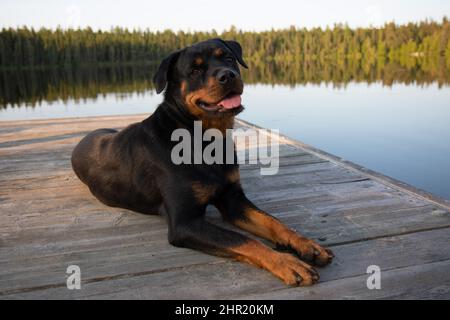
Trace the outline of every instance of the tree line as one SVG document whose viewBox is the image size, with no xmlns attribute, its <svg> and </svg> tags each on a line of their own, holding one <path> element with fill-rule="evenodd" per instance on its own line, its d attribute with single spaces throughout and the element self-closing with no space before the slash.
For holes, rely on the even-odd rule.
<svg viewBox="0 0 450 320">
<path fill-rule="evenodd" d="M 386 62 L 398 62 L 405 66 L 414 66 L 417 60 L 425 59 L 437 61 L 439 65 L 450 69 L 450 23 L 446 17 L 441 22 L 429 21 L 399 25 L 392 22 L 378 28 L 373 27 L 352 29 L 346 25 L 338 24 L 331 28 L 317 28 L 309 29 L 292 27 L 288 29 L 259 32 L 242 31 L 233 27 L 221 33 L 215 31 L 205 32 L 174 32 L 169 30 L 153 32 L 149 30 L 129 30 L 125 28 L 115 28 L 108 31 L 95 31 L 90 28 L 80 29 L 43 29 L 35 30 L 31 28 L 3 28 L 0 32 L 0 68 L 15 68 L 53 66 L 104 65 L 113 64 L 140 64 L 158 61 L 172 51 L 209 38 L 220 37 L 239 41 L 244 49 L 245 58 L 254 64 L 271 61 L 281 64 L 301 63 L 315 61 L 323 64 L 327 63 L 342 64 L 349 60 L 361 60 L 366 67 Z"/>
</svg>

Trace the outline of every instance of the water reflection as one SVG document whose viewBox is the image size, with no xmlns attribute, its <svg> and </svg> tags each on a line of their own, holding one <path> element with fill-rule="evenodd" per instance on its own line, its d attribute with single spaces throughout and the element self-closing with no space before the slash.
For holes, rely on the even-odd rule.
<svg viewBox="0 0 450 320">
<path fill-rule="evenodd" d="M 158 64 L 149 64 L 142 66 L 123 66 L 68 68 L 41 68 L 29 70 L 12 69 L 0 71 L 0 107 L 25 105 L 30 106 L 37 106 L 43 101 L 54 101 L 59 100 L 66 101 L 70 99 L 77 100 L 102 96 L 112 92 L 117 94 L 143 92 L 153 88 L 152 77 Z M 369 83 L 379 82 L 386 86 L 391 86 L 396 83 L 422 85 L 436 83 L 441 87 L 450 83 L 450 71 L 443 58 L 439 61 L 413 58 L 398 62 L 387 62 L 383 59 L 370 61 L 360 60 L 348 60 L 332 63 L 318 59 L 302 62 L 263 62 L 251 64 L 249 70 L 243 70 L 243 75 L 246 83 L 253 84 L 283 84 L 293 86 L 298 85 L 327 83 L 337 87 L 344 87 L 351 82 L 362 83 Z"/>
<path fill-rule="evenodd" d="M 25 104 L 28 106 L 35 106 L 44 101 L 49 102 L 59 100 L 65 101 L 72 99 L 76 101 L 89 98 L 95 98 L 111 93 L 124 94 L 122 93 L 143 92 L 152 88 L 151 78 L 155 68 L 152 66 L 128 66 L 126 67 L 108 67 L 86 68 L 45 68 L 29 70 L 5 70 L 0 72 L 0 103 L 1 107 L 5 107 L 9 105 L 18 106 Z"/>
</svg>

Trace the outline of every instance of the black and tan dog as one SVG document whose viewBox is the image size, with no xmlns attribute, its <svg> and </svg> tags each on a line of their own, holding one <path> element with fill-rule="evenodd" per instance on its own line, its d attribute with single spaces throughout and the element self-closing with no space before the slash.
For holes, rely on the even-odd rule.
<svg viewBox="0 0 450 320">
<path fill-rule="evenodd" d="M 202 121 L 202 129 L 215 128 L 223 131 L 233 127 L 234 116 L 243 110 L 240 96 L 244 90 L 238 63 L 247 68 L 243 60 L 241 47 L 237 42 L 212 39 L 175 52 L 163 60 L 154 78 L 156 89 L 159 94 L 166 88 L 164 100 L 150 117 L 140 123 L 132 124 L 120 132 L 110 129 L 99 129 L 86 136 L 73 151 L 72 164 L 75 172 L 97 198 L 106 205 L 125 208 L 147 214 L 159 214 L 165 217 L 168 223 L 168 239 L 172 245 L 196 249 L 216 255 L 230 257 L 264 268 L 291 285 L 311 285 L 318 281 L 319 275 L 309 263 L 319 266 L 329 264 L 333 257 L 332 252 L 289 229 L 278 220 L 259 209 L 247 199 L 240 185 L 239 168 L 237 164 L 187 164 L 175 165 L 171 159 L 171 151 L 177 142 L 171 141 L 171 134 L 175 129 L 184 128 L 192 132 L 196 120 Z M 208 204 L 216 206 L 225 220 L 238 227 L 281 246 L 290 248 L 297 256 L 277 251 L 242 234 L 226 230 L 204 220 L 205 210 Z"/>
</svg>

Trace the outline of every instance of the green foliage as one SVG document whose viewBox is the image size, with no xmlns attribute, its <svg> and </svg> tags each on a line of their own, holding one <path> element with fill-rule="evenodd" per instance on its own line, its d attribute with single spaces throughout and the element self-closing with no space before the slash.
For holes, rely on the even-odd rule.
<svg viewBox="0 0 450 320">
<path fill-rule="evenodd" d="M 214 32 L 175 32 L 168 30 L 161 32 L 156 32 L 115 28 L 107 32 L 84 29 L 53 30 L 41 29 L 37 31 L 25 27 L 16 29 L 1 29 L 0 34 L 0 67 L 71 66 L 98 64 L 140 64 L 152 61 L 158 61 L 170 52 L 196 42 L 217 36 L 228 39 L 235 39 L 242 44 L 247 60 L 254 62 L 269 61 L 301 62 L 315 60 L 338 62 L 342 64 L 342 60 L 365 60 L 365 66 L 374 65 L 377 57 L 399 62 L 408 58 L 435 57 L 442 55 L 448 57 L 448 45 L 450 38 L 450 24 L 445 17 L 442 22 L 426 21 L 415 24 L 399 25 L 390 22 L 381 28 L 362 28 L 352 29 L 344 25 L 335 25 L 332 29 L 328 28 L 301 29 L 293 27 L 283 30 L 274 30 L 262 32 L 244 32 L 233 27 L 221 34 Z"/>
</svg>

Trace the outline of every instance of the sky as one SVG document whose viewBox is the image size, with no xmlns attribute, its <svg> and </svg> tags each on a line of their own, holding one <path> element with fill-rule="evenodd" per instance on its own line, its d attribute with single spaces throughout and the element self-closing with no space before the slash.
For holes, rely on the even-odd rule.
<svg viewBox="0 0 450 320">
<path fill-rule="evenodd" d="M 239 29 L 253 31 L 287 28 L 293 25 L 306 28 L 332 26 L 336 23 L 348 23 L 351 27 L 378 26 L 388 21 L 399 23 L 428 19 L 441 20 L 444 15 L 450 17 L 450 0 L 328 0 L 254 0 L 224 0 L 220 1 L 204 0 L 200 1 L 184 0 L 108 0 L 0 0 L 0 27 L 31 26 L 35 28 L 45 27 L 49 28 L 64 27 L 91 27 L 95 30 L 108 30 L 113 26 L 157 30 L 167 29 L 188 31 L 209 30 L 215 29 L 219 32 L 233 25 Z"/>
</svg>

